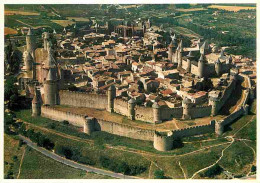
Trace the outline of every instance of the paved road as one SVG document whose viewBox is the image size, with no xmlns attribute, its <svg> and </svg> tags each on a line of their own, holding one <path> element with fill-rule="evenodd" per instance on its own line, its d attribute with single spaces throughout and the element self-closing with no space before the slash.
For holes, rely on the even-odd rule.
<svg viewBox="0 0 260 183">
<path fill-rule="evenodd" d="M 27 143 L 27 145 L 39 152 L 52 159 L 74 168 L 75 168 L 90 172 L 94 172 L 98 174 L 106 175 L 112 177 L 122 179 L 136 179 L 140 177 L 128 176 L 118 173 L 116 173 L 109 171 L 104 170 L 89 166 L 78 163 L 75 162 L 62 157 L 54 153 L 43 148 L 38 146 L 30 140 L 29 139 L 24 137 L 24 136 L 19 135 L 19 136 L 23 141 Z"/>
</svg>

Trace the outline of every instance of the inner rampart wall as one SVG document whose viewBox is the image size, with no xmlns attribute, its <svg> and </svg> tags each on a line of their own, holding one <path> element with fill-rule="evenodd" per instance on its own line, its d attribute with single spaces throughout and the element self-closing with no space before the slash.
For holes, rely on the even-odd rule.
<svg viewBox="0 0 260 183">
<path fill-rule="evenodd" d="M 127 101 L 125 101 L 121 99 L 114 99 L 114 112 L 119 114 L 127 116 L 128 114 L 128 105 Z"/>
<path fill-rule="evenodd" d="M 161 110 L 161 119 L 163 120 L 167 120 L 173 118 L 181 118 L 183 113 L 183 108 L 181 107 L 178 107 L 174 108 L 163 108 L 159 109 Z"/>
<path fill-rule="evenodd" d="M 78 107 L 83 107 L 99 109 L 106 109 L 108 102 L 107 95 L 94 94 L 90 93 L 78 92 L 73 91 L 61 90 L 59 93 L 60 100 L 60 104 L 62 105 L 66 105 Z"/>
<path fill-rule="evenodd" d="M 136 106 L 135 109 L 135 119 L 138 120 L 149 122 L 153 123 L 153 109 L 150 107 Z"/>
</svg>

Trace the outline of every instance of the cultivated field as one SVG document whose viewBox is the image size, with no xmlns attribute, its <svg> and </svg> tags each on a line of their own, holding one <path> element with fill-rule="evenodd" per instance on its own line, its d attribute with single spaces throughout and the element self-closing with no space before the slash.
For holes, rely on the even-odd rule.
<svg viewBox="0 0 260 183">
<path fill-rule="evenodd" d="M 224 10 L 238 12 L 236 11 L 245 10 L 252 10 L 257 8 L 255 7 L 248 7 L 244 6 L 246 7 L 240 6 L 228 6 L 214 5 L 210 5 L 212 6 L 208 6 L 208 8 L 220 9 Z"/>
<path fill-rule="evenodd" d="M 77 22 L 87 22 L 90 20 L 88 18 L 80 17 L 67 17 L 68 20 L 72 21 L 73 19 Z"/>
<path fill-rule="evenodd" d="M 199 11 L 208 10 L 204 8 L 191 8 L 189 9 L 175 9 L 178 11 L 182 12 L 186 12 Z"/>
<path fill-rule="evenodd" d="M 75 24 L 76 23 L 70 20 L 51 20 L 51 21 L 64 27 L 66 27 L 66 26 Z"/>
<path fill-rule="evenodd" d="M 15 34 L 17 34 L 17 31 L 14 29 L 7 27 L 5 27 L 4 30 L 4 35 Z"/>
<path fill-rule="evenodd" d="M 29 15 L 34 16 L 41 15 L 39 13 L 35 12 L 30 12 L 22 11 L 16 10 L 18 11 L 14 10 L 5 10 L 4 13 L 6 15 Z"/>
</svg>

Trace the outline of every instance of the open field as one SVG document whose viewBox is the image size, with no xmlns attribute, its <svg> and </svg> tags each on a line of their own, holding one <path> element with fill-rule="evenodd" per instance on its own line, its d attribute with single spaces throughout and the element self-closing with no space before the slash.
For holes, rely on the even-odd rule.
<svg viewBox="0 0 260 183">
<path fill-rule="evenodd" d="M 5 177 L 9 171 L 12 171 L 13 173 L 13 177 L 16 178 L 18 174 L 19 170 L 20 162 L 22 158 L 22 155 L 24 151 L 25 147 L 19 147 L 19 140 L 15 139 L 13 138 L 15 137 L 5 134 L 4 135 L 4 173 Z M 14 156 L 17 156 L 17 159 L 15 160 L 14 161 Z"/>
<path fill-rule="evenodd" d="M 64 27 L 66 27 L 66 26 L 75 24 L 76 23 L 70 20 L 51 20 L 51 21 Z"/>
<path fill-rule="evenodd" d="M 237 12 L 241 10 L 254 10 L 257 8 L 255 7 L 249 7 L 243 6 L 245 7 L 241 6 L 227 6 L 215 5 L 211 5 L 209 6 L 208 7 L 208 8 L 221 9 L 221 10 L 232 11 Z"/>
<path fill-rule="evenodd" d="M 24 161 L 21 168 L 21 172 L 20 179 L 42 179 L 46 178 L 51 179 L 103 179 L 110 178 L 107 176 L 100 175 L 93 173 L 88 173 L 82 170 L 80 170 L 76 169 L 55 161 L 34 150 L 29 147 L 27 147 L 26 152 L 24 157 Z"/>
<path fill-rule="evenodd" d="M 73 19 L 77 22 L 87 22 L 90 20 L 88 18 L 80 17 L 67 17 L 68 20 L 72 21 Z"/>
<path fill-rule="evenodd" d="M 182 12 L 186 12 L 199 11 L 203 11 L 208 9 L 202 8 L 190 8 L 188 9 L 175 9 L 178 11 Z"/>
<path fill-rule="evenodd" d="M 15 34 L 17 34 L 17 31 L 14 29 L 7 27 L 5 27 L 4 30 L 4 35 Z"/>
<path fill-rule="evenodd" d="M 18 11 L 20 10 L 15 11 L 17 10 L 5 10 L 4 13 L 5 16 L 12 15 L 26 15 L 35 16 L 40 15 L 40 13 L 34 12 Z"/>
</svg>

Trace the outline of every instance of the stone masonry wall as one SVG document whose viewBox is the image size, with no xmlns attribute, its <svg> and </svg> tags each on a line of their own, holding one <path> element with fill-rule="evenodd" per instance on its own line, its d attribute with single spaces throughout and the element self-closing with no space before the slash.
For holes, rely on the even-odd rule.
<svg viewBox="0 0 260 183">
<path fill-rule="evenodd" d="M 178 107 L 174 108 L 161 108 L 161 119 L 163 120 L 167 120 L 173 118 L 181 118 L 183 113 L 183 108 L 181 107 Z"/>
<path fill-rule="evenodd" d="M 211 111 L 212 107 L 211 105 L 207 106 L 197 106 L 190 109 L 190 112 L 191 118 L 200 118 L 204 117 L 209 116 L 211 115 Z"/>
<path fill-rule="evenodd" d="M 210 124 L 198 126 L 182 129 L 180 129 L 172 131 L 173 133 L 173 137 L 175 138 L 179 138 L 191 136 L 204 134 L 209 133 L 211 133 L 215 131 L 215 121 L 211 121 Z"/>
<path fill-rule="evenodd" d="M 83 107 L 99 109 L 106 109 L 108 104 L 107 99 L 107 95 L 101 95 L 88 93 L 69 91 L 65 90 L 61 90 L 59 93 L 60 99 L 60 104 L 62 105 L 66 105 L 78 107 Z"/>
<path fill-rule="evenodd" d="M 44 117 L 52 119 L 58 121 L 62 121 L 66 120 L 67 121 L 71 124 L 79 127 L 83 127 L 85 121 L 85 117 L 84 115 L 80 115 L 68 112 L 60 111 L 55 109 L 51 107 L 46 106 L 42 106 L 41 109 L 41 115 Z"/>
<path fill-rule="evenodd" d="M 128 114 L 128 105 L 127 101 L 125 101 L 121 99 L 114 99 L 114 112 L 120 114 L 127 116 Z"/>
<path fill-rule="evenodd" d="M 149 107 L 137 106 L 135 108 L 135 119 L 138 120 L 149 122 L 153 123 L 153 109 Z"/>
<path fill-rule="evenodd" d="M 128 125 L 115 123 L 99 119 L 97 119 L 95 125 L 95 130 L 100 131 L 104 131 L 113 134 L 117 135 L 131 138 L 136 139 L 151 141 L 153 141 L 154 137 L 154 131 L 152 130 L 143 129 L 135 127 L 130 126 Z"/>
</svg>

